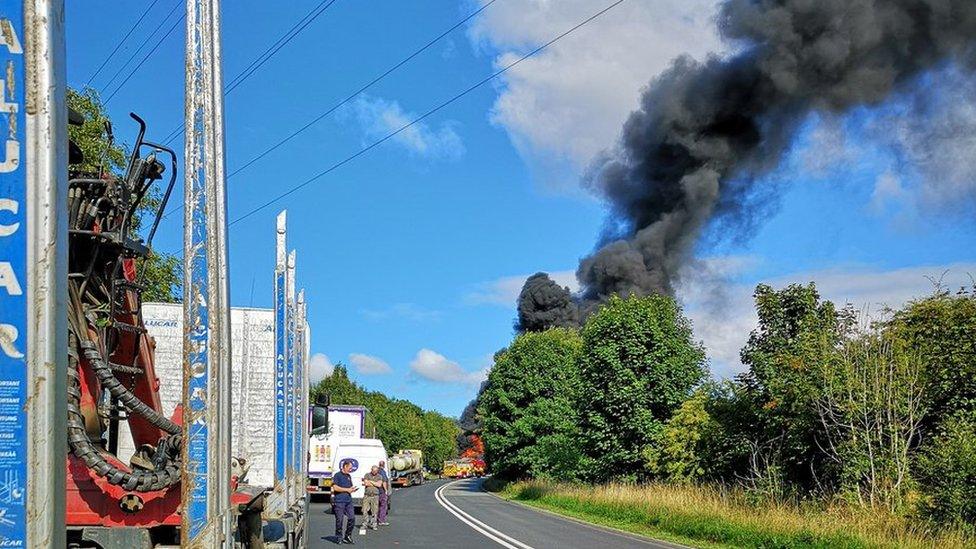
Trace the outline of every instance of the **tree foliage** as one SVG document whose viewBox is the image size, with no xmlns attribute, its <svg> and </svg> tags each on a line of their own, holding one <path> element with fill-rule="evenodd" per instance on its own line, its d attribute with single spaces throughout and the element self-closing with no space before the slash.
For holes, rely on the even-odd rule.
<svg viewBox="0 0 976 549">
<path fill-rule="evenodd" d="M 69 125 L 69 137 L 81 150 L 84 156 L 83 163 L 71 166 L 72 170 L 93 177 L 108 175 L 121 176 L 127 164 L 127 150 L 117 142 L 110 143 L 106 127 L 110 121 L 97 92 L 91 88 L 76 90 L 67 88 L 67 102 L 69 107 L 83 115 L 85 121 L 81 126 Z M 179 259 L 172 255 L 153 250 L 147 258 L 141 261 L 139 267 L 143 277 L 142 281 L 147 287 L 142 296 L 143 301 L 174 302 L 179 300 L 182 283 L 182 267 Z M 147 227 L 145 221 L 153 218 L 160 204 L 161 191 L 155 185 L 144 199 L 132 222 L 132 234 L 138 237 Z"/>
<path fill-rule="evenodd" d="M 310 389 L 310 398 L 313 403 L 322 395 L 328 395 L 332 404 L 364 405 L 369 411 L 366 420 L 366 435 L 382 440 L 388 451 L 392 453 L 407 449 L 420 449 L 424 454 L 425 465 L 431 470 L 439 472 L 445 460 L 457 457 L 456 437 L 459 430 L 454 420 L 436 412 L 423 410 L 414 404 L 404 400 L 390 398 L 379 392 L 367 391 L 349 379 L 347 369 L 340 363 L 335 366 L 334 372 Z"/>
<path fill-rule="evenodd" d="M 580 365 L 583 438 L 588 478 L 600 480 L 613 478 L 634 479 L 646 476 L 645 451 L 654 442 L 657 432 L 706 375 L 706 361 L 703 346 L 693 339 L 691 322 L 685 317 L 674 299 L 657 295 L 647 297 L 613 298 L 601 309 L 589 318 L 582 331 L 583 353 Z"/>
<path fill-rule="evenodd" d="M 579 465 L 578 420 L 576 401 L 579 383 L 578 364 L 582 343 L 576 330 L 557 328 L 542 332 L 528 332 L 518 336 L 508 349 L 497 356 L 479 403 L 486 457 L 494 473 L 505 478 L 538 477 L 573 478 Z"/>
<path fill-rule="evenodd" d="M 758 285 L 754 295 L 759 320 L 741 354 L 742 361 L 749 369 L 743 382 L 750 394 L 746 396 L 760 407 L 759 422 L 750 436 L 756 445 L 755 451 L 764 453 L 760 461 L 781 467 L 787 481 L 809 489 L 831 472 L 818 447 L 818 438 L 823 435 L 815 404 L 821 396 L 822 366 L 832 359 L 850 324 L 850 311 L 837 311 L 833 303 L 821 300 L 815 284 L 805 285 L 792 284 L 778 291 L 766 285 Z"/>
</svg>

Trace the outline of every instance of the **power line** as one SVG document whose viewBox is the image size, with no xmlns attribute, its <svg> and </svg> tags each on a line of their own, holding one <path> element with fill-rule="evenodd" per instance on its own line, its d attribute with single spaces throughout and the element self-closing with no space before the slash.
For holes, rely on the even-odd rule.
<svg viewBox="0 0 976 549">
<path fill-rule="evenodd" d="M 144 39 L 142 43 L 122 65 L 118 69 L 112 77 L 101 89 L 101 93 L 104 93 L 112 84 L 125 70 L 129 65 L 158 33 L 162 27 L 172 16 L 182 3 L 178 0 L 162 20 L 157 24 L 155 29 Z"/>
<path fill-rule="evenodd" d="M 224 92 L 225 97 L 246 80 L 281 49 L 296 37 L 330 7 L 334 4 L 337 0 L 322 0 L 263 52 L 257 57 L 243 70 L 228 83 Z M 182 133 L 185 128 L 185 123 L 182 123 L 167 135 L 163 142 L 167 145 L 174 139 Z"/>
<path fill-rule="evenodd" d="M 326 117 L 408 62 L 429 48 L 437 42 L 480 13 L 497 0 L 491 0 L 421 47 L 391 67 L 383 73 L 373 79 L 339 102 L 298 129 L 294 131 L 236 169 L 228 175 L 228 179 L 236 175 L 305 131 Z"/>
<path fill-rule="evenodd" d="M 542 45 L 443 102 L 394 131 L 375 141 L 355 153 L 336 163 L 299 184 L 278 195 L 230 222 L 229 226 L 234 225 L 280 200 L 294 193 L 355 159 L 414 125 L 425 119 L 514 67 L 523 61 L 535 55 L 556 42 L 604 14 L 625 1 L 626 0 L 618 0 Z"/>
<path fill-rule="evenodd" d="M 353 99 L 384 78 L 389 75 L 452 32 L 483 11 L 497 0 L 490 0 L 478 9 L 471 13 L 403 59 L 333 106 L 284 138 L 280 140 L 227 175 L 227 179 L 230 179 L 256 162 L 294 138 Z M 173 213 L 179 207 L 175 207 L 163 215 L 164 219 Z"/>
<path fill-rule="evenodd" d="M 153 0 L 138 19 L 126 33 L 117 43 L 115 47 L 104 60 L 89 78 L 84 86 L 89 87 L 92 81 L 115 55 L 121 47 L 158 2 L 160 0 Z"/>
<path fill-rule="evenodd" d="M 301 21 L 294 26 L 288 32 L 293 34 L 283 41 L 279 40 L 280 44 L 273 45 L 263 54 L 264 58 L 257 63 L 253 63 L 234 79 L 236 80 L 229 83 L 225 94 L 229 94 L 248 78 L 259 68 L 306 28 L 330 7 L 334 4 L 336 0 L 324 0 L 318 5 L 322 8 L 317 7 L 312 9 L 313 13 L 317 8 L 319 11 L 310 17 L 308 15 L 308 20 L 298 26 Z"/>
<path fill-rule="evenodd" d="M 160 38 L 154 46 L 139 62 L 126 77 L 104 101 L 106 105 L 125 85 L 135 74 L 168 37 L 186 18 L 185 12 L 178 20 L 174 22 L 164 35 Z"/>
</svg>

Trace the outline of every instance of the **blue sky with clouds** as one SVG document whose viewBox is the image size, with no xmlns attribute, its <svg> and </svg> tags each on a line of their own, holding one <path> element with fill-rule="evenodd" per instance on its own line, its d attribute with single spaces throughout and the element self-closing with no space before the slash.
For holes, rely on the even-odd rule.
<svg viewBox="0 0 976 549">
<path fill-rule="evenodd" d="M 604 207 L 579 185 L 589 160 L 612 142 L 643 86 L 679 54 L 701 56 L 724 51 L 713 27 L 714 1 L 627 2 L 494 81 L 282 201 L 235 224 L 231 230 L 231 292 L 234 305 L 271 306 L 275 213 L 289 209 L 289 246 L 298 249 L 298 282 L 307 289 L 313 351 L 349 365 L 353 377 L 366 386 L 455 415 L 474 394 L 495 352 L 511 340 L 515 297 L 525 275 L 547 269 L 568 285 L 579 257 L 591 251 L 603 221 Z M 737 351 L 755 320 L 748 298 L 756 282 L 818 281 L 826 296 L 859 304 L 899 303 L 932 287 L 927 278 L 949 269 L 948 281 L 959 283 L 975 270 L 973 216 L 975 146 L 967 131 L 976 127 L 972 82 L 949 67 L 929 79 L 920 97 L 900 97 L 877 109 L 858 111 L 842 119 L 809 119 L 782 167 L 755 185 L 773 197 L 761 202 L 752 231 L 730 235 L 717 223 L 698 245 L 698 261 L 683 278 L 679 294 L 708 349 L 717 376 L 737 371 Z M 230 218 L 235 219 L 281 191 L 302 182 L 600 10 L 604 4 L 593 0 L 498 0 L 478 16 L 277 151 L 228 179 Z M 337 2 L 226 98 L 227 167 L 231 173 L 279 139 L 326 110 L 480 6 L 473 0 Z M 147 118 L 151 137 L 161 139 L 182 122 L 182 24 L 107 104 L 120 138 L 131 140 L 130 109 Z M 143 10 L 142 3 L 88 0 L 68 4 L 69 84 L 81 87 Z M 225 81 L 229 81 L 318 2 L 223 2 Z M 143 40 L 131 38 L 92 83 L 110 94 L 127 71 L 105 86 Z M 181 248 L 182 228 L 178 213 L 165 221 L 156 245 L 167 252 Z M 151 31 L 179 0 L 159 0 L 133 38 Z M 911 139 L 923 125 L 928 134 L 945 138 L 938 148 Z"/>
</svg>

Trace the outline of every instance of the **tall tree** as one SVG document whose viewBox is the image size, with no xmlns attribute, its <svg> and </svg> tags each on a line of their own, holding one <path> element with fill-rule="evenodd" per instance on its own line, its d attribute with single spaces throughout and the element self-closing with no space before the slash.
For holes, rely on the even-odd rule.
<svg viewBox="0 0 976 549">
<path fill-rule="evenodd" d="M 541 332 L 527 332 L 517 337 L 510 347 L 497 357 L 479 401 L 478 411 L 482 420 L 481 434 L 485 446 L 486 458 L 493 472 L 504 478 L 535 477 L 571 478 L 575 476 L 579 461 L 578 442 L 578 415 L 575 408 L 579 382 L 578 363 L 582 342 L 576 330 L 556 328 Z"/>
<path fill-rule="evenodd" d="M 69 88 L 67 92 L 67 102 L 69 107 L 85 117 L 81 126 L 69 125 L 69 137 L 80 149 L 84 157 L 83 163 L 70 166 L 73 171 L 96 177 L 107 175 L 121 176 L 127 161 L 127 152 L 123 146 L 108 139 L 107 126 L 110 121 L 97 92 L 89 87 L 80 91 Z M 142 295 L 144 301 L 174 302 L 179 300 L 182 286 L 182 270 L 180 260 L 173 255 L 153 250 L 145 260 L 141 261 L 139 266 L 146 289 Z M 146 228 L 146 220 L 154 216 L 160 204 L 161 191 L 154 186 L 144 199 L 133 220 L 131 228 L 134 235 L 139 236 Z"/>
<path fill-rule="evenodd" d="M 611 298 L 607 305 L 590 317 L 582 330 L 583 350 L 581 365 L 581 408 L 586 410 L 583 419 L 584 446 L 587 456 L 588 476 L 596 480 L 641 478 L 646 475 L 645 455 L 654 442 L 655 434 L 706 375 L 706 356 L 702 345 L 694 340 L 691 323 L 683 314 L 678 304 L 670 297 L 654 295 L 647 297 Z"/>
<path fill-rule="evenodd" d="M 773 464 L 784 472 L 788 480 L 806 488 L 813 488 L 816 482 L 822 482 L 829 476 L 823 468 L 828 465 L 819 449 L 818 440 L 824 440 L 823 427 L 816 411 L 823 381 L 822 366 L 832 360 L 851 325 L 853 315 L 847 310 L 838 311 L 830 301 L 822 301 L 813 283 L 806 285 L 792 284 L 778 291 L 766 285 L 758 285 L 754 295 L 759 320 L 741 354 L 742 363 L 750 368 L 742 380 L 757 408 L 761 410 L 762 425 L 756 425 L 753 437 L 758 452 L 765 453 L 754 462 Z"/>
</svg>

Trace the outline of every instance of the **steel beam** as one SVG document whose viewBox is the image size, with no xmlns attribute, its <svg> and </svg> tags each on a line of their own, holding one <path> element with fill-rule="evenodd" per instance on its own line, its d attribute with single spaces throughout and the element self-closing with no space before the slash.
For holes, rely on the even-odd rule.
<svg viewBox="0 0 976 549">
<path fill-rule="evenodd" d="M 63 2 L 59 0 L 0 0 L 0 122 L 3 128 L 3 146 L 0 155 L 0 547 L 65 547 L 65 433 L 63 429 L 66 407 L 67 328 L 66 324 L 67 230 L 65 223 L 67 180 L 67 113 L 65 101 Z"/>
<path fill-rule="evenodd" d="M 286 428 L 286 500 L 289 507 L 297 500 L 295 458 L 296 450 L 295 416 L 297 411 L 295 403 L 296 399 L 295 358 L 295 332 L 296 328 L 295 317 L 295 301 L 296 297 L 295 286 L 296 251 L 292 250 L 287 257 L 286 284 L 286 393 L 285 405 L 287 411 Z"/>
<path fill-rule="evenodd" d="M 286 401 L 287 357 L 286 334 L 287 323 L 286 288 L 287 254 L 287 213 L 283 211 L 277 216 L 276 231 L 276 260 L 274 284 L 275 300 L 274 330 L 275 346 L 275 393 L 274 486 L 266 505 L 266 512 L 270 517 L 280 516 L 287 508 L 286 486 L 287 454 L 286 422 L 288 418 L 288 411 L 285 405 Z"/>
<path fill-rule="evenodd" d="M 184 421 L 182 546 L 198 548 L 232 547 L 233 542 L 230 504 L 231 452 L 231 370 L 230 305 L 228 289 L 225 182 L 219 0 L 187 0 L 186 35 L 185 159 L 184 308 Z"/>
</svg>

